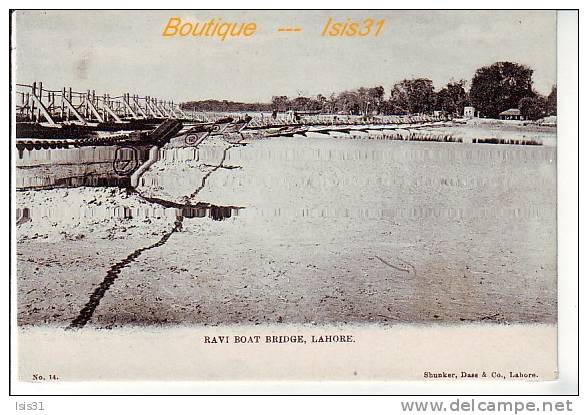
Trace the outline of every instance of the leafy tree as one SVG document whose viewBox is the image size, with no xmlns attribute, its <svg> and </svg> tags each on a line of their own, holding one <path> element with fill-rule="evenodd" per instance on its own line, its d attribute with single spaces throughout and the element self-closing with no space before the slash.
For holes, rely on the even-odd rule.
<svg viewBox="0 0 588 415">
<path fill-rule="evenodd" d="M 424 113 L 429 112 L 433 109 L 435 97 L 433 84 L 430 79 L 418 78 L 417 79 L 405 80 L 394 85 L 391 92 L 391 106 L 393 111 L 397 113 Z"/>
<path fill-rule="evenodd" d="M 355 91 L 357 99 L 358 113 L 363 114 L 367 111 L 370 102 L 369 95 L 369 89 L 364 87 L 361 87 Z"/>
<path fill-rule="evenodd" d="M 396 84 L 393 88 L 391 92 L 391 96 L 388 102 L 388 114 L 407 114 L 409 111 L 409 102 L 408 95 L 405 89 Z"/>
<path fill-rule="evenodd" d="M 318 105 L 318 109 L 324 112 L 328 111 L 327 104 L 328 106 L 328 99 L 324 96 L 322 94 L 318 94 L 316 97 L 316 101 Z"/>
<path fill-rule="evenodd" d="M 546 100 L 546 115 L 557 115 L 557 86 L 553 85 L 551 91 Z"/>
<path fill-rule="evenodd" d="M 384 100 L 385 90 L 382 86 L 378 86 L 370 88 L 362 87 L 352 92 L 356 94 L 356 100 L 357 98 L 356 106 L 357 110 L 356 112 L 367 115 L 367 113 L 375 110 L 380 111 Z"/>
<path fill-rule="evenodd" d="M 470 99 L 472 103 L 481 114 L 488 117 L 497 118 L 500 112 L 512 108 L 516 108 L 522 98 L 529 97 L 533 97 L 532 82 L 532 78 L 533 70 L 526 66 L 510 62 L 497 62 L 492 65 L 478 69 L 473 77 L 470 92 Z"/>
<path fill-rule="evenodd" d="M 336 111 L 340 111 L 349 112 L 353 114 L 358 114 L 361 109 L 360 101 L 358 93 L 353 91 L 345 91 L 336 96 L 336 106 L 335 104 Z"/>
<path fill-rule="evenodd" d="M 309 109 L 310 107 L 311 99 L 307 97 L 299 96 L 290 101 L 290 105 L 291 109 L 299 111 L 304 111 Z"/>
<path fill-rule="evenodd" d="M 279 111 L 285 111 L 289 109 L 290 104 L 289 100 L 287 96 L 273 96 L 272 99 L 272 104 L 273 108 Z"/>
<path fill-rule="evenodd" d="M 463 109 L 467 100 L 467 94 L 464 87 L 466 82 L 462 79 L 461 81 L 448 83 L 446 87 L 442 88 L 439 92 L 436 93 L 436 109 L 444 111 L 451 114 L 463 114 Z"/>
<path fill-rule="evenodd" d="M 181 108 L 185 110 L 204 111 L 213 111 L 217 112 L 230 111 L 271 111 L 272 105 L 268 103 L 248 103 L 236 102 L 225 100 L 220 101 L 218 100 L 204 100 L 202 101 L 190 101 L 181 104 Z"/>
<path fill-rule="evenodd" d="M 526 119 L 531 120 L 536 120 L 543 117 L 545 115 L 546 99 L 539 95 L 532 97 L 526 97 L 521 99 L 518 106 L 522 116 Z"/>
<path fill-rule="evenodd" d="M 385 94 L 385 90 L 383 86 L 376 86 L 368 89 L 367 95 L 368 101 L 370 104 L 369 110 L 376 110 L 381 113 L 383 109 L 384 98 Z"/>
</svg>

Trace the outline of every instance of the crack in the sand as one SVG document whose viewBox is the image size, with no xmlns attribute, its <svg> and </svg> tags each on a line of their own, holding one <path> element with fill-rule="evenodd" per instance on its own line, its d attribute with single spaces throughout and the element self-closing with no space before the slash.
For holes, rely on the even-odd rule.
<svg viewBox="0 0 588 415">
<path fill-rule="evenodd" d="M 386 261 L 380 257 L 376 255 L 375 254 L 375 258 L 376 258 L 383 263 L 389 267 L 402 272 L 411 273 L 411 270 L 414 276 L 416 276 L 416 268 L 411 263 L 404 260 L 398 257 L 396 258 L 399 263 L 402 263 L 398 265 L 405 265 L 406 267 L 407 268 L 400 267 L 392 264 Z"/>
<path fill-rule="evenodd" d="M 107 272 L 104 279 L 92 293 L 89 300 L 86 304 L 80 311 L 78 315 L 70 324 L 67 329 L 83 328 L 89 322 L 93 315 L 101 300 L 118 277 L 122 269 L 126 267 L 136 260 L 143 252 L 159 247 L 165 244 L 174 232 L 180 231 L 182 226 L 181 219 L 178 219 L 172 229 L 168 232 L 157 242 L 149 246 L 140 248 L 131 253 L 124 259 L 111 266 Z M 130 191 L 147 201 L 166 207 L 184 208 L 189 207 L 198 207 L 187 203 L 179 203 L 157 198 L 145 196 L 135 189 L 130 189 Z M 204 187 L 206 183 L 206 179 L 215 171 L 222 167 L 230 148 L 237 147 L 237 144 L 232 144 L 225 148 L 223 152 L 223 156 L 219 164 L 215 166 L 203 177 L 201 186 L 186 198 L 188 201 L 197 195 Z"/>
<path fill-rule="evenodd" d="M 81 328 L 85 326 L 92 317 L 101 300 L 108 290 L 118 277 L 122 269 L 126 267 L 134 261 L 144 252 L 161 246 L 165 244 L 174 232 L 178 231 L 178 226 L 176 225 L 157 242 L 149 246 L 140 248 L 131 253 L 124 259 L 111 266 L 104 279 L 98 286 L 91 295 L 89 300 L 86 304 L 80 311 L 77 317 L 72 321 L 67 329 Z"/>
<path fill-rule="evenodd" d="M 224 167 L 223 165 L 227 157 L 229 149 L 239 146 L 237 144 L 233 144 L 226 147 L 223 151 L 223 155 L 219 164 L 214 166 L 204 175 L 202 179 L 201 184 L 194 192 L 184 198 L 188 201 L 192 199 L 205 187 L 207 179 L 216 171 L 220 168 Z"/>
</svg>

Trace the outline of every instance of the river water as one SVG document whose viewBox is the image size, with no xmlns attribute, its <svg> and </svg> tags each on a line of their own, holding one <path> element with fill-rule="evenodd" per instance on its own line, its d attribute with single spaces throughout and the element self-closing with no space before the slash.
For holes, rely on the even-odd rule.
<svg viewBox="0 0 588 415">
<path fill-rule="evenodd" d="M 556 273 L 556 147 L 455 143 L 419 142 L 321 137 L 310 138 L 296 137 L 251 142 L 227 149 L 218 143 L 198 149 L 170 149 L 145 177 L 140 191 L 176 202 L 191 193 L 190 203 L 216 207 L 215 218 L 208 209 L 183 217 L 182 228 L 153 249 L 141 250 L 160 239 L 149 232 L 170 225 L 178 212 L 140 203 L 132 197 L 98 205 L 71 201 L 59 191 L 29 192 L 20 196 L 20 208 L 28 208 L 29 221 L 19 228 L 19 323 L 66 325 L 74 319 L 108 269 L 135 250 L 143 252 L 127 264 L 96 307 L 89 324 L 104 326 L 131 324 L 322 323 L 346 322 L 411 323 L 459 322 L 556 322 Z M 116 208 L 127 204 L 131 212 L 109 220 L 107 216 L 86 214 Z M 60 218 L 34 210 L 43 192 L 45 212 L 61 212 Z M 85 271 L 83 281 L 72 275 L 82 262 Z M 77 237 L 61 239 L 52 237 L 60 232 Z M 225 155 L 222 167 L 211 170 Z"/>
</svg>

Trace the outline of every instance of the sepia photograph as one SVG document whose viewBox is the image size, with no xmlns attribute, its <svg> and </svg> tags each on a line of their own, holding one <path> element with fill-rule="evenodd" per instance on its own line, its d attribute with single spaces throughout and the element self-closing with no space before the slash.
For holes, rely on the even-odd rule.
<svg viewBox="0 0 588 415">
<path fill-rule="evenodd" d="M 311 380 L 458 380 L 541 381 L 557 379 L 558 272 L 557 251 L 557 155 L 558 141 L 557 16 L 556 10 L 16 10 L 11 12 L 11 83 L 14 252 L 18 376 L 21 381 L 302 379 Z"/>
</svg>

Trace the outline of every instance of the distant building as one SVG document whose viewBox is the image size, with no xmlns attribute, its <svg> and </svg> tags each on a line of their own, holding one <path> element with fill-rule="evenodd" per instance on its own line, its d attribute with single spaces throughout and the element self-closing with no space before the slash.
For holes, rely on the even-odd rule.
<svg viewBox="0 0 588 415">
<path fill-rule="evenodd" d="M 546 117 L 545 117 L 536 121 L 537 124 L 539 125 L 552 126 L 556 126 L 557 124 L 557 116 L 548 116 Z"/>
<path fill-rule="evenodd" d="M 509 109 L 500 113 L 499 118 L 503 120 L 522 120 L 523 118 L 519 109 L 516 109 L 512 108 L 514 109 Z"/>
<path fill-rule="evenodd" d="M 475 116 L 475 108 L 471 106 L 465 106 L 464 109 L 464 118 L 474 118 Z"/>
</svg>

